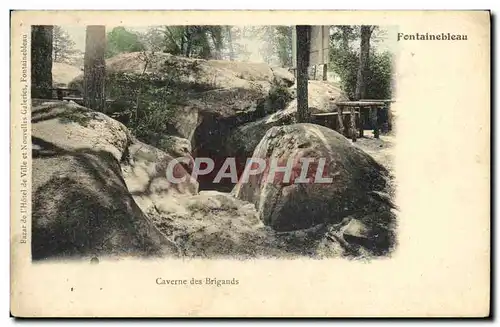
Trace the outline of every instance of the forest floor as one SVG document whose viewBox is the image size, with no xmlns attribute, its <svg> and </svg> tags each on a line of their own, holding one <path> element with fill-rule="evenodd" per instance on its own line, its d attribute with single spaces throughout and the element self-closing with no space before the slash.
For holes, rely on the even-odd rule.
<svg viewBox="0 0 500 327">
<path fill-rule="evenodd" d="M 397 188 L 397 183 L 395 177 L 395 154 L 396 138 L 394 133 L 381 134 L 379 139 L 374 139 L 372 130 L 364 130 L 364 137 L 357 139 L 357 141 L 352 143 L 373 157 L 378 163 L 387 168 L 392 178 L 389 181 L 389 193 L 393 196 L 395 196 Z"/>
<path fill-rule="evenodd" d="M 371 130 L 365 130 L 363 138 L 360 138 L 355 142 L 353 144 L 364 151 L 369 154 L 378 162 L 388 169 L 392 174 L 394 171 L 394 164 L 395 142 L 396 142 L 395 135 L 391 133 L 387 134 L 381 134 L 379 139 L 375 139 Z"/>
</svg>

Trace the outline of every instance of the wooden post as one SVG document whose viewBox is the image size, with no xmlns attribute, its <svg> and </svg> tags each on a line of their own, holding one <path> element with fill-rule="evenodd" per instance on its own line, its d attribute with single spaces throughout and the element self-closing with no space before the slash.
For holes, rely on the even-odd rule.
<svg viewBox="0 0 500 327">
<path fill-rule="evenodd" d="M 393 115 L 392 117 L 391 105 L 389 102 L 387 105 L 387 110 L 388 128 L 388 132 L 392 131 Z"/>
<path fill-rule="evenodd" d="M 371 122 L 373 129 L 374 138 L 379 138 L 378 116 L 378 111 L 379 107 L 377 106 L 371 106 L 370 109 Z"/>
<path fill-rule="evenodd" d="M 329 116 L 328 121 L 329 119 L 329 123 L 328 123 L 330 128 L 334 130 L 335 130 L 335 116 Z"/>
<path fill-rule="evenodd" d="M 323 75 L 322 77 L 323 81 L 327 81 L 327 64 L 325 64 L 327 63 L 323 64 Z"/>
<path fill-rule="evenodd" d="M 343 117 L 342 113 L 343 111 L 343 107 L 341 105 L 337 105 L 338 119 L 338 132 L 343 135 L 344 134 Z"/>
<path fill-rule="evenodd" d="M 61 100 L 62 101 L 64 96 L 63 91 L 61 88 L 58 88 L 57 91 L 57 96 L 58 100 Z"/>
<path fill-rule="evenodd" d="M 363 107 L 360 106 L 359 109 L 359 137 L 362 138 L 364 137 L 364 121 L 365 123 L 363 112 Z"/>
<path fill-rule="evenodd" d="M 355 108 L 354 106 L 350 106 L 350 135 L 352 139 L 353 142 L 356 142 L 357 133 L 356 128 L 356 121 Z"/>
<path fill-rule="evenodd" d="M 381 108 L 381 109 L 378 110 L 382 110 L 383 118 L 381 124 L 382 124 L 381 129 L 381 133 L 388 133 L 388 108 L 387 104 L 384 103 Z"/>
</svg>

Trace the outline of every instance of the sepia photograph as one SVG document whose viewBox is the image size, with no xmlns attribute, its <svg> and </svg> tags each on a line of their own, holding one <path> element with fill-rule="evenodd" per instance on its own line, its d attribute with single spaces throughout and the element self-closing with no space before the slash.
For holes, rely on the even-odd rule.
<svg viewBox="0 0 500 327">
<path fill-rule="evenodd" d="M 100 256 L 235 258 L 342 257 L 348 259 L 369 259 L 380 256 L 390 256 L 397 243 L 397 210 L 393 198 L 396 186 L 392 172 L 395 121 L 391 106 L 394 101 L 394 41 L 395 27 L 371 25 L 283 26 L 259 26 L 205 25 L 128 27 L 99 25 L 83 26 L 38 25 L 31 27 L 31 116 L 33 172 L 32 231 L 32 260 L 45 260 L 71 257 L 98 261 Z"/>
</svg>

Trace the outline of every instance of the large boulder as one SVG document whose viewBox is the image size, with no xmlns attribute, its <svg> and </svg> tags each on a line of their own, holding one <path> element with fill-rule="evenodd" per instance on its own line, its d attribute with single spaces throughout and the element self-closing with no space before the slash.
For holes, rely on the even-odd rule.
<svg viewBox="0 0 500 327">
<path fill-rule="evenodd" d="M 265 258 L 290 258 L 302 256 L 325 257 L 334 257 L 348 254 L 339 242 L 329 240 L 327 236 L 328 229 L 324 226 L 320 226 L 307 230 L 294 231 L 285 233 L 278 233 L 260 221 L 254 205 L 245 201 L 239 200 L 227 193 L 215 191 L 201 191 L 198 195 L 176 197 L 165 206 L 162 211 L 150 212 L 149 215 L 162 232 L 177 245 L 179 255 L 187 257 L 238 259 Z"/>
<path fill-rule="evenodd" d="M 154 147 L 134 139 L 128 148 L 127 156 L 122 162 L 122 170 L 124 179 L 127 186 L 128 190 L 142 210 L 147 213 L 152 212 L 163 212 L 165 207 L 171 202 L 175 202 L 175 196 L 194 195 L 198 193 L 198 182 L 189 174 L 192 167 L 193 159 L 188 152 L 183 155 L 172 156 Z M 184 180 L 178 184 L 168 177 L 167 169 L 170 169 L 173 177 Z M 187 158 L 187 163 L 177 162 L 173 162 L 171 169 L 169 165 L 173 160 L 178 158 Z"/>
<path fill-rule="evenodd" d="M 32 112 L 33 195 L 32 220 L 32 256 L 34 260 L 61 257 L 84 257 L 125 255 L 138 256 L 161 256 L 175 253 L 175 248 L 142 211 L 137 205 L 128 190 L 122 175 L 120 163 L 128 149 L 130 138 L 128 130 L 121 124 L 105 115 L 69 102 L 50 101 L 33 107 Z"/>
<path fill-rule="evenodd" d="M 258 174 L 249 176 L 248 182 L 241 178 L 232 193 L 238 198 L 253 203 L 258 210 L 260 219 L 267 225 L 278 231 L 287 231 L 308 228 L 320 224 L 338 224 L 346 217 L 355 213 L 365 217 L 370 213 L 377 212 L 382 205 L 385 211 L 390 210 L 391 201 L 380 195 L 387 193 L 389 172 L 370 156 L 358 148 L 353 146 L 348 139 L 336 132 L 323 126 L 311 124 L 295 124 L 287 126 L 271 127 L 257 146 L 253 154 L 253 158 L 259 158 L 267 162 L 266 169 Z M 291 180 L 285 180 L 283 173 L 277 173 L 274 179 L 268 177 L 272 160 L 277 160 L 279 166 L 284 166 L 291 160 Z M 301 158 L 313 158 L 314 162 L 310 164 L 307 176 L 311 181 L 301 184 L 299 178 L 302 167 Z M 321 183 L 318 177 L 331 178 L 329 182 Z M 247 164 L 244 175 L 251 169 L 257 169 Z M 321 158 L 326 161 L 321 175 Z"/>
<path fill-rule="evenodd" d="M 292 124 L 296 122 L 297 100 L 295 99 L 289 103 L 285 109 L 276 112 L 258 120 L 241 125 L 232 130 L 226 144 L 226 152 L 235 154 L 245 159 L 251 156 L 256 146 L 268 130 L 272 127 Z M 308 86 L 308 104 L 311 113 L 335 112 L 337 109 L 337 102 L 348 100 L 347 96 L 335 83 L 322 81 L 310 80 Z M 296 85 L 290 89 L 292 94 L 296 94 Z"/>
<path fill-rule="evenodd" d="M 170 93 L 176 92 L 178 95 L 174 102 L 169 100 L 162 104 L 169 113 L 167 125 L 168 134 L 179 136 L 192 141 L 196 130 L 206 117 L 224 120 L 229 118 L 231 122 L 237 117 L 244 116 L 242 122 L 254 120 L 254 117 L 262 117 L 270 110 L 278 110 L 266 101 L 276 87 L 287 88 L 294 84 L 294 78 L 292 74 L 281 68 L 272 69 L 265 63 L 246 63 L 234 61 L 208 60 L 180 57 L 175 56 L 165 53 L 145 54 L 140 52 L 120 54 L 106 61 L 106 68 L 108 77 L 120 72 L 129 76 L 142 76 L 142 81 L 150 81 L 151 85 L 168 88 Z M 83 75 L 77 77 L 70 83 L 70 87 L 82 89 Z M 121 85 L 113 85 L 113 80 L 109 79 L 108 84 L 109 97 L 114 98 L 113 90 L 120 89 Z M 127 105 L 119 102 L 118 106 Z"/>
<path fill-rule="evenodd" d="M 261 214 L 252 202 L 239 199 L 228 193 L 213 191 L 198 192 L 198 184 L 190 177 L 190 155 L 184 139 L 172 138 L 168 143 L 169 154 L 134 138 L 123 125 L 107 116 L 72 103 L 55 101 L 45 102 L 34 99 L 33 118 L 33 171 L 32 254 L 34 260 L 54 258 L 80 258 L 138 256 L 172 256 L 243 259 L 263 257 L 287 258 L 301 256 L 322 257 L 376 255 L 382 254 L 378 245 L 373 249 L 373 244 L 385 244 L 370 241 L 384 234 L 384 228 L 375 229 L 370 222 L 377 221 L 384 227 L 385 220 L 381 218 L 380 210 L 371 212 L 373 218 L 350 216 L 343 219 L 341 224 L 332 227 L 326 223 L 314 225 L 310 228 L 288 231 L 275 230 L 258 218 Z M 187 177 L 182 183 L 174 183 L 166 176 L 166 169 L 174 157 L 188 158 L 186 165 L 176 164 L 173 168 L 173 176 L 177 178 Z"/>
</svg>

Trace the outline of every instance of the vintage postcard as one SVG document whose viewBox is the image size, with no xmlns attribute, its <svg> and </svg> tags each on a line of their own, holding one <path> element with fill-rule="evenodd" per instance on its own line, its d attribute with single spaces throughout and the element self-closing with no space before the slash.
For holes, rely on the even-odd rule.
<svg viewBox="0 0 500 327">
<path fill-rule="evenodd" d="M 16 317 L 489 317 L 490 305 L 490 11 L 12 11 L 11 24 L 11 314 Z"/>
</svg>

